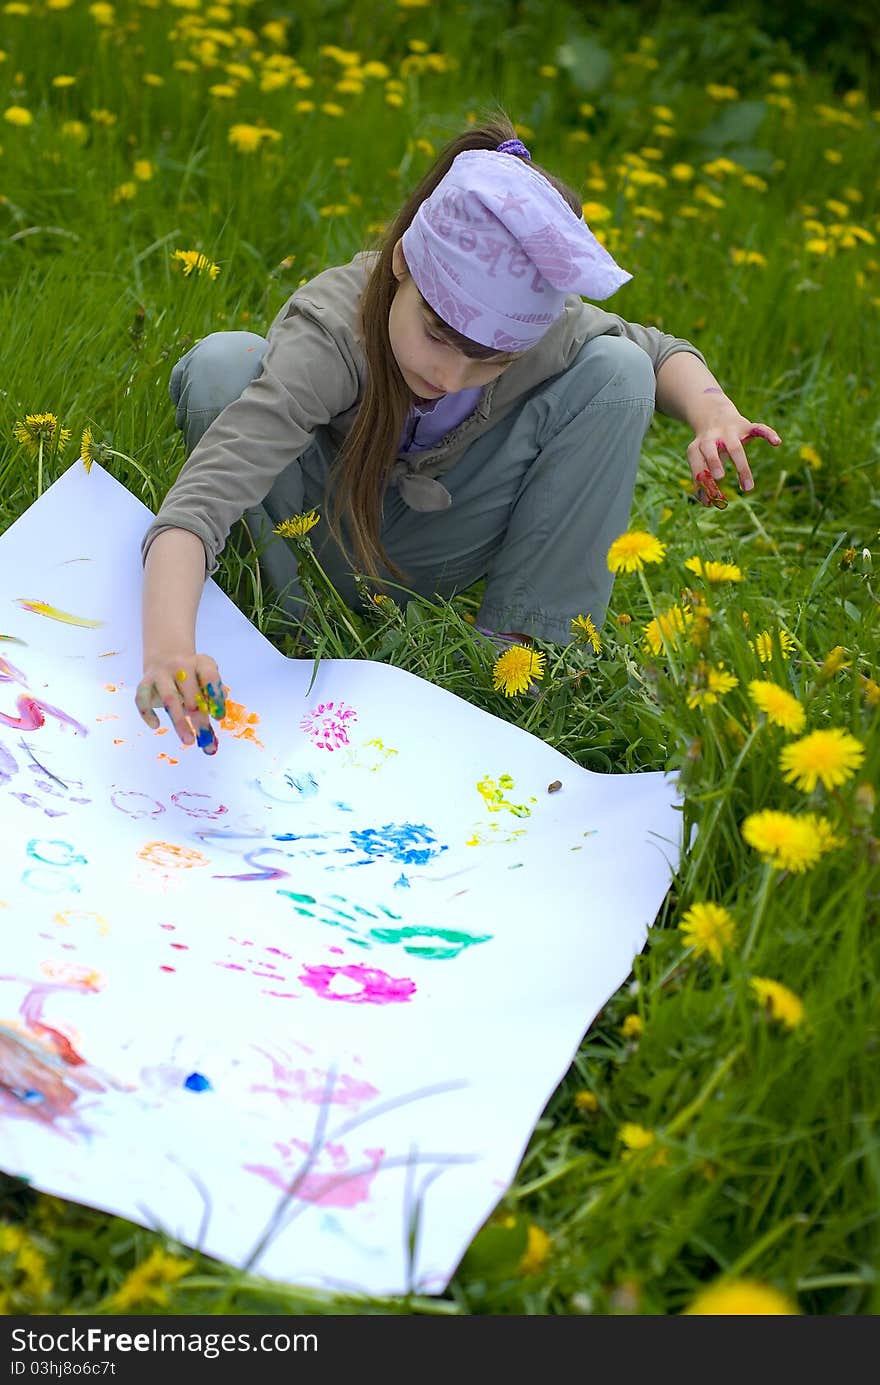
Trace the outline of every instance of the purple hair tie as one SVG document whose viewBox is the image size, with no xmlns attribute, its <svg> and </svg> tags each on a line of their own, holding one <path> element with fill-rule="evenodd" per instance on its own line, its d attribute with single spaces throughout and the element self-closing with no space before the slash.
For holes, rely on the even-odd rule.
<svg viewBox="0 0 880 1385">
<path fill-rule="evenodd" d="M 496 152 L 501 152 L 519 155 L 530 161 L 532 156 L 524 143 L 518 139 L 512 139 L 504 141 L 497 146 Z"/>
</svg>

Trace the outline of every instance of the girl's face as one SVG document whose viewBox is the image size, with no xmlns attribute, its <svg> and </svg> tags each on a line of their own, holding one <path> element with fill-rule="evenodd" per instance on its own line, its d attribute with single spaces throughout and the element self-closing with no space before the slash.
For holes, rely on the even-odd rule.
<svg viewBox="0 0 880 1385">
<path fill-rule="evenodd" d="M 405 381 L 415 396 L 424 400 L 433 399 L 468 388 L 482 387 L 502 374 L 510 362 L 472 360 L 436 336 L 418 290 L 407 270 L 399 241 L 394 251 L 393 266 L 398 285 L 389 315 L 389 335 L 391 348 Z"/>
</svg>

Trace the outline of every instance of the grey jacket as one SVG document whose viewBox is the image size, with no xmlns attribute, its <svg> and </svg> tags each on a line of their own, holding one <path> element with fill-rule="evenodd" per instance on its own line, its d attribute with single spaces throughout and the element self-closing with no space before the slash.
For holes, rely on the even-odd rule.
<svg viewBox="0 0 880 1385">
<path fill-rule="evenodd" d="M 233 524 L 263 499 L 277 477 L 307 449 L 317 428 L 326 427 L 332 440 L 340 446 L 353 423 L 366 383 L 366 368 L 359 323 L 361 293 L 377 252 L 360 252 L 347 264 L 326 270 L 295 291 L 279 311 L 270 327 L 261 372 L 209 427 L 187 459 L 141 543 L 144 560 L 154 538 L 169 527 L 196 533 L 205 546 L 207 575 L 211 575 Z M 656 373 L 670 354 L 688 350 L 706 364 L 701 352 L 686 340 L 626 320 L 570 294 L 561 316 L 535 345 L 484 388 L 475 411 L 430 449 L 399 455 L 390 479 L 413 510 L 445 508 L 450 498 L 436 478 L 456 466 L 471 443 L 517 407 L 542 382 L 566 370 L 585 342 L 604 334 L 628 337 L 650 355 Z"/>
</svg>

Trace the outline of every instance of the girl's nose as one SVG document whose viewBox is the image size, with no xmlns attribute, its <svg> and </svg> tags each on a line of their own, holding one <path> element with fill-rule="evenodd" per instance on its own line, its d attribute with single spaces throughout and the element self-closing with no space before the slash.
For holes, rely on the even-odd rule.
<svg viewBox="0 0 880 1385">
<path fill-rule="evenodd" d="M 451 393 L 459 391 L 464 388 L 468 365 L 466 361 L 455 362 L 450 360 L 444 362 L 440 371 L 434 378 L 434 383 L 446 393 Z"/>
</svg>

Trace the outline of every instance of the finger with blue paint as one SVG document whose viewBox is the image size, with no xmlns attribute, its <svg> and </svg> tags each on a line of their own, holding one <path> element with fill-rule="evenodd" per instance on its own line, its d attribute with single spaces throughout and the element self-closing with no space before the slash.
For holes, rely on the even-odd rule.
<svg viewBox="0 0 880 1385">
<path fill-rule="evenodd" d="M 225 696 L 217 665 L 209 656 L 189 654 L 169 655 L 154 661 L 146 668 L 136 693 L 136 704 L 145 723 L 154 731 L 161 727 L 154 708 L 164 708 L 183 746 L 195 745 L 207 755 L 214 755 L 220 745 L 210 717 L 221 720 L 225 714 Z"/>
</svg>

